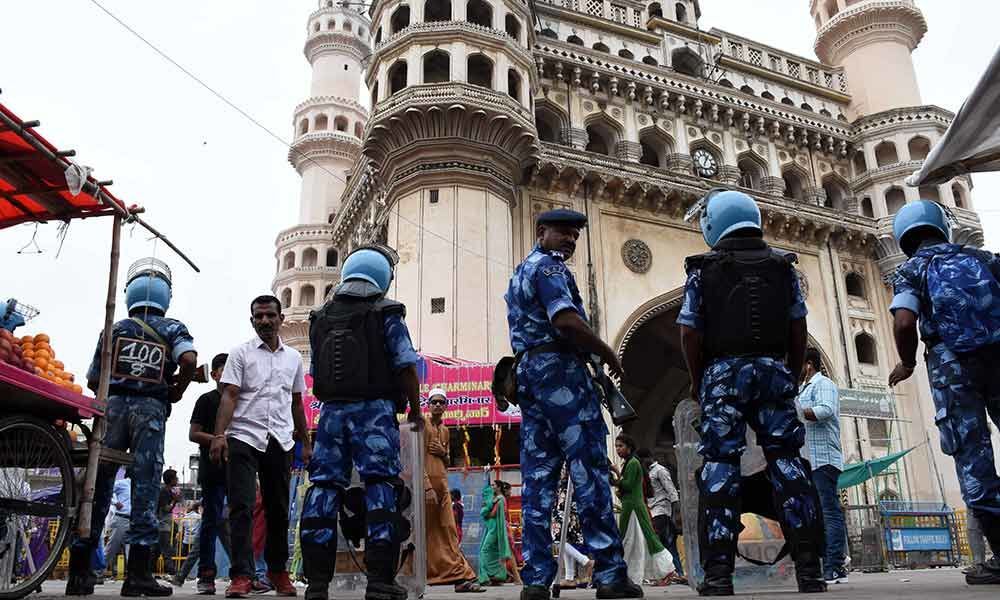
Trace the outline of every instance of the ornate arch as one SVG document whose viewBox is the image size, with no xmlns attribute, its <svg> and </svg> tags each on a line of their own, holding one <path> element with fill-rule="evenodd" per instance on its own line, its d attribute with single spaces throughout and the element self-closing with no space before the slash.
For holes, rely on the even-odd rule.
<svg viewBox="0 0 1000 600">
<path fill-rule="evenodd" d="M 624 352 L 630 340 L 641 327 L 652 319 L 681 306 L 683 301 L 685 287 L 681 286 L 651 299 L 641 305 L 626 318 L 623 325 L 618 334 L 612 347 L 620 359 L 624 359 Z"/>
</svg>

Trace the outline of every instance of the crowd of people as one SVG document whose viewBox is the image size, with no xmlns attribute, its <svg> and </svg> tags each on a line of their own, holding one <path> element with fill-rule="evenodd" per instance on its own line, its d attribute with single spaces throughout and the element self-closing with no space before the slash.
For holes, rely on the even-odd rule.
<svg viewBox="0 0 1000 600">
<path fill-rule="evenodd" d="M 561 208 L 537 216 L 536 245 L 514 272 L 505 296 L 513 357 L 494 392 L 521 407 L 521 554 L 514 545 L 506 512 L 512 486 L 498 479 L 483 487 L 480 517 L 484 520 L 477 574 L 458 547 L 465 506 L 448 490 L 449 432 L 441 419 L 448 400 L 442 389 L 429 393 L 430 416 L 422 415 L 418 361 L 405 321 L 406 306 L 387 298 L 398 256 L 384 245 L 363 246 L 352 251 L 341 266 L 342 281 L 309 319 L 313 392 L 322 405 L 315 434 L 308 431 L 303 403 L 305 365 L 299 352 L 281 341 L 282 305 L 273 295 L 259 296 L 249 304 L 255 336 L 211 362 L 217 389 L 201 397 L 191 418 L 190 439 L 201 447 L 202 513 L 197 552 L 198 592 L 215 593 L 214 543 L 228 520 L 231 565 L 226 597 L 239 598 L 254 592 L 258 560 L 269 584 L 281 597 L 298 595 L 289 574 L 289 485 L 294 452 L 306 467 L 310 484 L 302 502 L 297 539 L 308 600 L 327 600 L 340 538 L 363 550 L 367 600 L 405 600 L 408 591 L 395 580 L 412 529 L 406 515 L 413 501 L 426 503 L 428 580 L 468 594 L 510 581 L 521 583 L 521 600 L 548 600 L 559 572 L 553 537 L 558 534 L 564 585 L 586 577 L 600 599 L 642 598 L 644 583 L 683 580 L 676 542 L 682 514 L 670 471 L 626 434 L 615 438 L 620 468 L 606 457 L 608 430 L 599 392 L 605 369 L 619 379 L 626 377 L 618 356 L 590 327 L 580 290 L 565 263 L 574 253 L 587 216 Z M 843 518 L 835 488 L 842 463 L 836 387 L 823 375 L 819 352 L 807 349 L 806 308 L 791 253 L 775 250 L 764 241 L 759 207 L 740 191 L 711 190 L 696 208 L 709 253 L 688 257 L 684 301 L 677 321 L 694 400 L 700 405 L 698 498 L 683 499 L 697 510 L 699 595 L 731 596 L 741 512 L 750 506 L 779 520 L 792 558 L 799 592 L 814 593 L 847 581 Z M 965 501 L 995 555 L 1000 549 L 1000 478 L 993 463 L 987 415 L 1000 426 L 996 387 L 988 369 L 1000 355 L 1000 257 L 949 244 L 947 215 L 938 204 L 924 201 L 907 204 L 895 217 L 895 236 L 909 260 L 900 267 L 892 308 L 899 361 L 888 382 L 893 386 L 914 374 L 918 339 L 923 338 L 943 450 L 954 458 Z M 71 545 L 68 596 L 94 593 L 93 556 L 111 505 L 111 539 L 131 546 L 122 596 L 167 596 L 172 590 L 152 579 L 152 562 L 173 543 L 162 522 L 168 506 L 177 501 L 175 472 L 162 473 L 164 430 L 171 405 L 182 397 L 198 365 L 192 338 L 183 323 L 165 316 L 170 299 L 169 270 L 133 266 L 126 290 L 129 318 L 114 324 L 114 341 L 144 346 L 161 361 L 129 362 L 129 356 L 114 354 L 105 445 L 132 453 L 130 503 L 117 496 L 114 467 L 101 465 L 94 504 L 94 534 Z M 425 432 L 424 497 L 402 482 L 398 414 L 405 414 L 412 430 Z M 758 494 L 739 468 L 750 426 L 768 464 L 762 475 L 771 494 Z M 993 555 L 966 573 L 968 584 L 1000 584 L 1000 559 Z M 100 343 L 87 379 L 95 390 L 102 365 Z M 262 521 L 262 552 L 255 552 L 255 511 Z M 175 576 L 181 580 L 195 564 L 192 557 Z"/>
</svg>

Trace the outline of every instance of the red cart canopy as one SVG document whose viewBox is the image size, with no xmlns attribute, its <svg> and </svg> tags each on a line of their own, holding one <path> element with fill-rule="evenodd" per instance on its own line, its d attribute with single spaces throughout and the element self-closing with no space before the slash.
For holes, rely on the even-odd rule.
<svg viewBox="0 0 1000 600">
<path fill-rule="evenodd" d="M 66 158 L 73 155 L 72 151 L 62 152 L 33 130 L 37 123 L 26 123 L 0 102 L 0 229 L 26 222 L 66 221 L 70 219 L 110 215 L 116 212 L 124 216 L 127 212 L 124 204 L 113 196 L 104 186 L 89 176 L 81 192 L 74 196 L 67 185 L 66 170 L 71 164 Z"/>
</svg>

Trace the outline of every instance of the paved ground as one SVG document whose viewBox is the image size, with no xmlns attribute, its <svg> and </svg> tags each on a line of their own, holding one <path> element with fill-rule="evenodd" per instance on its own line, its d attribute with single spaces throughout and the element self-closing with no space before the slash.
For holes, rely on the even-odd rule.
<svg viewBox="0 0 1000 600">
<path fill-rule="evenodd" d="M 898 571 L 890 573 L 871 574 L 851 573 L 849 584 L 831 586 L 831 591 L 821 597 L 825 600 L 862 599 L 948 600 L 989 599 L 997 600 L 1000 596 L 1000 586 L 971 587 L 966 585 L 960 571 L 956 569 L 935 569 L 916 571 Z M 698 596 L 688 587 L 670 586 L 665 588 L 649 587 L 645 589 L 647 599 L 694 598 Z M 501 588 L 491 588 L 489 592 L 461 598 L 480 600 L 517 600 L 520 587 L 506 586 Z M 32 596 L 30 600 L 44 600 L 51 598 L 62 597 L 64 582 L 52 581 L 44 585 L 43 594 Z M 794 591 L 736 595 L 745 599 L 793 599 L 799 597 Z M 457 600 L 450 587 L 431 587 L 425 596 L 425 600 Z M 561 600 L 590 600 L 594 598 L 593 590 L 562 591 Z M 97 596 L 117 596 L 121 584 L 109 583 L 98 587 Z M 202 599 L 194 594 L 191 584 L 182 590 L 175 590 L 174 598 Z M 266 599 L 275 597 L 272 593 L 262 596 Z M 219 600 L 223 599 L 220 588 Z M 335 597 L 330 600 L 340 600 Z"/>
</svg>

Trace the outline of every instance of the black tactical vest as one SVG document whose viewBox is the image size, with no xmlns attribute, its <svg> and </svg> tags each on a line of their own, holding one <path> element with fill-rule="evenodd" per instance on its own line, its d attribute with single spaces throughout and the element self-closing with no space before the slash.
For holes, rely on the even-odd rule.
<svg viewBox="0 0 1000 600">
<path fill-rule="evenodd" d="M 768 356 L 783 357 L 787 354 L 790 325 L 789 313 L 793 302 L 792 278 L 796 276 L 792 266 L 796 260 L 796 255 L 773 250 L 760 238 L 737 238 L 730 240 L 723 240 L 713 252 L 690 257 L 686 260 L 686 269 L 701 268 L 702 282 L 705 359 L 744 356 Z"/>
<path fill-rule="evenodd" d="M 389 362 L 384 333 L 384 316 L 391 314 L 405 315 L 405 305 L 383 298 L 365 298 L 335 295 L 333 299 L 310 316 L 310 340 L 313 357 L 313 393 L 322 402 L 349 402 L 376 399 L 398 400 L 402 392 Z"/>
</svg>

